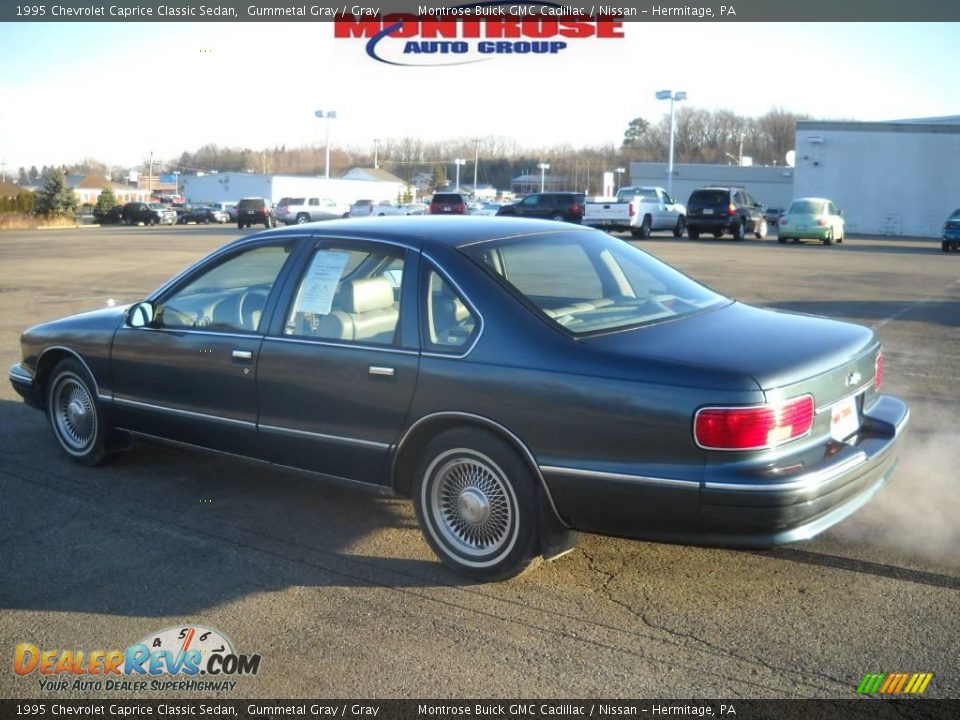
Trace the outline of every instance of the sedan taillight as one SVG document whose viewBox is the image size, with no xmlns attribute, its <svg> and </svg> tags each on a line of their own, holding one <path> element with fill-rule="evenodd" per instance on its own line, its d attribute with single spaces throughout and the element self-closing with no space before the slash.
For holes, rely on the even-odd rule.
<svg viewBox="0 0 960 720">
<path fill-rule="evenodd" d="M 814 401 L 812 395 L 804 395 L 778 404 L 749 407 L 719 407 L 703 408 L 696 413 L 694 421 L 694 439 L 701 448 L 712 450 L 760 450 L 774 447 L 804 436 L 811 430 L 814 414 Z"/>
<path fill-rule="evenodd" d="M 782 225 L 786 225 L 788 224 L 788 220 L 786 216 L 782 216 L 779 220 L 779 224 Z"/>
<path fill-rule="evenodd" d="M 882 384 L 884 375 L 884 359 L 881 350 L 875 360 L 875 373 L 874 386 L 875 390 L 879 390 Z"/>
<path fill-rule="evenodd" d="M 729 204 L 727 210 L 727 215 L 732 216 L 736 214 L 736 209 L 735 205 L 731 204 Z"/>
</svg>

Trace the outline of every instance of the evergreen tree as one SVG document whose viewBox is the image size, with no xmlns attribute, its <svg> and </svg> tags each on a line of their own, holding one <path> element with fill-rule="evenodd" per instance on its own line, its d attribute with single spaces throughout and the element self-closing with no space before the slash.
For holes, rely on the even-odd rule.
<svg viewBox="0 0 960 720">
<path fill-rule="evenodd" d="M 637 144 L 647 132 L 651 124 L 642 117 L 637 117 L 630 121 L 624 135 L 622 147 L 631 147 Z"/>
<path fill-rule="evenodd" d="M 22 186 L 28 184 L 28 177 L 26 171 L 24 167 L 20 167 L 18 172 L 18 176 L 17 183 Z"/>
<path fill-rule="evenodd" d="M 119 204 L 111 187 L 106 187 L 100 194 L 93 211 L 94 217 L 101 217 L 106 216 L 108 212 Z"/>
<path fill-rule="evenodd" d="M 42 215 L 65 215 L 72 214 L 77 208 L 77 199 L 72 189 L 67 186 L 65 174 L 60 170 L 53 170 L 43 189 L 37 193 L 36 212 Z"/>
<path fill-rule="evenodd" d="M 40 178 L 40 174 L 35 165 L 31 165 L 28 176 L 30 183 L 34 183 Z"/>
</svg>

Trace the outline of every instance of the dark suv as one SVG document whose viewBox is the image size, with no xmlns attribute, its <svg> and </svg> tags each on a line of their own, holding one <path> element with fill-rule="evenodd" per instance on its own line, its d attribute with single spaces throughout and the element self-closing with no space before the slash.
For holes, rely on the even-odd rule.
<svg viewBox="0 0 960 720">
<path fill-rule="evenodd" d="M 467 207 L 465 199 L 462 194 L 454 192 L 437 192 L 433 196 L 429 205 L 428 214 L 467 214 Z"/>
<path fill-rule="evenodd" d="M 242 198 L 236 206 L 238 228 L 250 227 L 254 224 L 262 224 L 267 228 L 276 227 L 276 219 L 272 208 L 270 202 L 263 198 L 256 197 Z"/>
<path fill-rule="evenodd" d="M 687 203 L 687 229 L 688 237 L 693 240 L 698 239 L 701 233 L 712 233 L 717 239 L 727 232 L 736 240 L 743 240 L 748 233 L 754 233 L 757 239 L 764 239 L 767 232 L 767 224 L 763 205 L 750 196 L 743 188 L 733 187 L 710 187 L 694 190 Z"/>
<path fill-rule="evenodd" d="M 159 206 L 154 207 L 143 202 L 131 202 L 124 204 L 120 213 L 120 217 L 123 224 L 129 224 L 136 225 L 142 222 L 147 225 L 156 225 L 162 222 L 172 224 L 175 220 L 175 215 L 171 214 L 168 210 Z"/>
<path fill-rule="evenodd" d="M 519 202 L 512 205 L 502 206 L 497 212 L 497 216 L 512 216 L 550 219 L 575 223 L 581 223 L 584 213 L 585 194 L 574 192 L 552 192 L 533 194 L 529 195 Z"/>
</svg>

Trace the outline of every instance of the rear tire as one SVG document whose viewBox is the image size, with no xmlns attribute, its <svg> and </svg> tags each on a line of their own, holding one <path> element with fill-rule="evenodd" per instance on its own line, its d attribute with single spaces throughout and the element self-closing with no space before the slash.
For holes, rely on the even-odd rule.
<svg viewBox="0 0 960 720">
<path fill-rule="evenodd" d="M 944 240 L 941 247 L 942 248 L 942 252 L 946 253 L 951 251 L 951 244 Z"/>
<path fill-rule="evenodd" d="M 651 235 L 652 221 L 651 217 L 649 215 L 645 215 L 641 223 L 639 230 L 639 235 L 640 239 L 649 239 Z"/>
<path fill-rule="evenodd" d="M 721 231 L 714 231 L 712 234 L 714 238 L 719 239 L 723 236 L 723 232 Z"/>
<path fill-rule="evenodd" d="M 301 213 L 296 216 L 296 224 L 304 224 L 310 221 L 309 216 L 305 213 Z"/>
<path fill-rule="evenodd" d="M 679 215 L 676 224 L 672 231 L 675 238 L 679 238 L 683 236 L 686 224 L 685 218 L 683 215 Z"/>
<path fill-rule="evenodd" d="M 46 401 L 47 415 L 55 436 L 62 450 L 75 462 L 89 466 L 99 465 L 107 456 L 106 440 L 110 431 L 106 422 L 95 391 L 96 386 L 83 364 L 74 358 L 67 358 L 57 364 L 51 374 L 46 390 Z"/>
<path fill-rule="evenodd" d="M 700 235 L 699 229 L 691 228 L 687 227 L 687 233 L 688 239 L 693 240 L 698 240 Z"/>
<path fill-rule="evenodd" d="M 785 244 L 788 240 L 788 238 L 784 236 L 778 236 L 778 242 L 782 244 Z"/>
<path fill-rule="evenodd" d="M 413 494 L 418 520 L 425 539 L 442 562 L 459 574 L 478 581 L 503 580 L 520 574 L 530 566 L 538 551 L 536 488 L 535 480 L 526 464 L 509 445 L 489 433 L 471 428 L 447 430 L 428 443 L 417 466 Z"/>
<path fill-rule="evenodd" d="M 746 234 L 746 229 L 745 222 L 741 222 L 734 225 L 732 229 L 732 236 L 735 241 L 741 241 L 745 239 Z"/>
</svg>

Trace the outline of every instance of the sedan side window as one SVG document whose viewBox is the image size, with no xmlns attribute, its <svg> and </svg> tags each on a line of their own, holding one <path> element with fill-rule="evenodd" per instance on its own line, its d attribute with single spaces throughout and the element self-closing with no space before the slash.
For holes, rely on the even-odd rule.
<svg viewBox="0 0 960 720">
<path fill-rule="evenodd" d="M 156 313 L 156 326 L 166 328 L 199 328 L 214 331 L 256 332 L 260 325 L 268 296 L 293 247 L 281 245 L 262 246 L 233 255 L 193 279 L 160 303 Z"/>
<path fill-rule="evenodd" d="M 394 345 L 399 324 L 404 257 L 402 251 L 391 249 L 361 250 L 354 247 L 328 247 L 316 249 L 302 278 L 284 327 L 284 335 L 314 339 Z"/>
<path fill-rule="evenodd" d="M 458 350 L 466 346 L 473 336 L 477 326 L 477 319 L 458 291 L 435 270 L 431 268 L 426 279 L 426 298 L 423 306 L 426 314 L 424 325 L 425 330 L 424 347 L 435 351 Z"/>
</svg>

